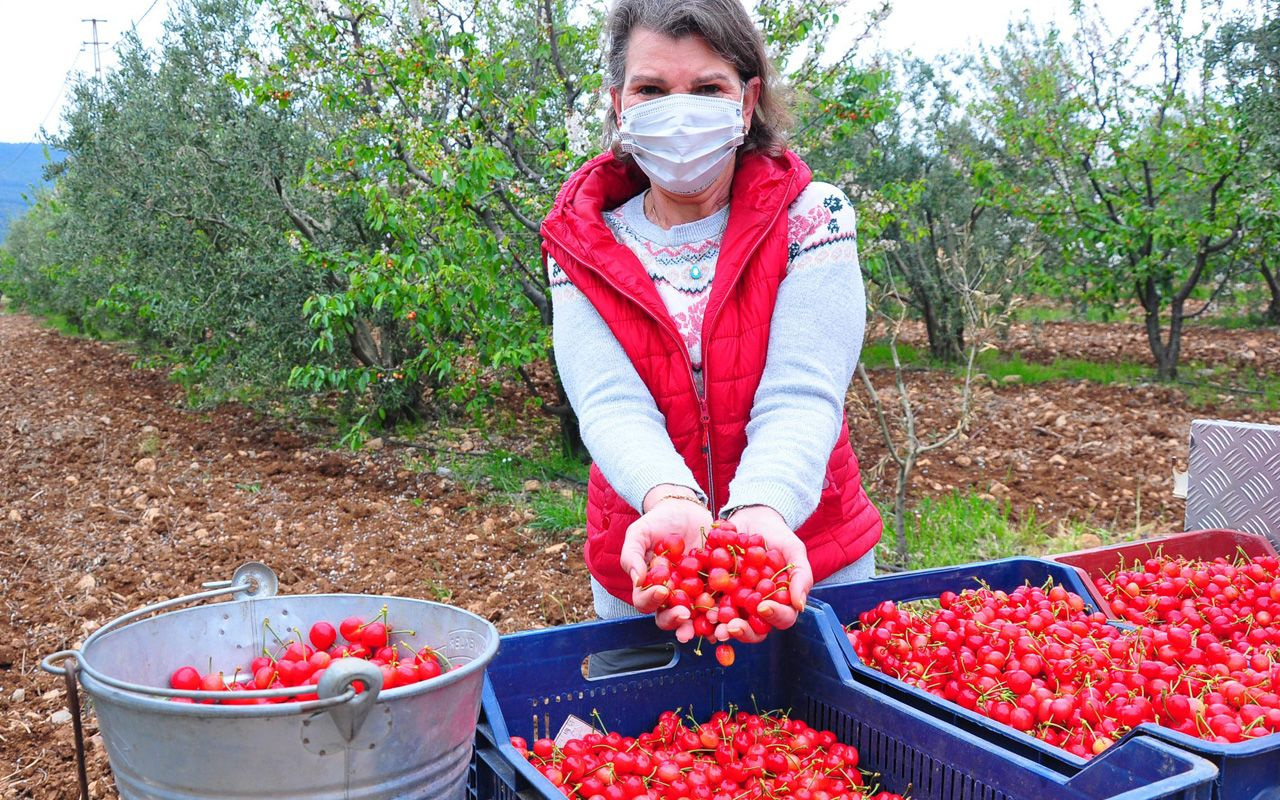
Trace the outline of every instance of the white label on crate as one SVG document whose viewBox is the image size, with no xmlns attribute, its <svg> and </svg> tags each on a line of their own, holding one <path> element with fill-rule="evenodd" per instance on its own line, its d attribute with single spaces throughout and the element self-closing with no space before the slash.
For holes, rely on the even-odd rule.
<svg viewBox="0 0 1280 800">
<path fill-rule="evenodd" d="M 554 740 L 557 747 L 562 747 L 569 741 L 573 739 L 580 739 L 593 732 L 597 732 L 590 724 L 574 715 L 569 715 L 561 727 Z"/>
</svg>

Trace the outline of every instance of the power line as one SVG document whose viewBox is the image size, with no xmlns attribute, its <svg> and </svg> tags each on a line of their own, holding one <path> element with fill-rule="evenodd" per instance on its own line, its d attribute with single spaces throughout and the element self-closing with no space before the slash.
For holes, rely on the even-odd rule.
<svg viewBox="0 0 1280 800">
<path fill-rule="evenodd" d="M 159 2 L 159 0 L 152 0 L 152 2 L 144 13 L 137 21 L 132 23 L 132 28 L 136 31 L 138 25 L 142 24 L 142 23 Z"/>
</svg>

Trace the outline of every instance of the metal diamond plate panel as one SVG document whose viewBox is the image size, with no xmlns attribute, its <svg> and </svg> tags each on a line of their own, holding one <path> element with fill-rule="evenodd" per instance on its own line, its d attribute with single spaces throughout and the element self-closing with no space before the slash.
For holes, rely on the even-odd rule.
<svg viewBox="0 0 1280 800">
<path fill-rule="evenodd" d="M 1197 420 L 1192 423 L 1185 525 L 1186 530 L 1225 528 L 1265 535 L 1280 546 L 1280 426 L 1212 420 Z"/>
</svg>

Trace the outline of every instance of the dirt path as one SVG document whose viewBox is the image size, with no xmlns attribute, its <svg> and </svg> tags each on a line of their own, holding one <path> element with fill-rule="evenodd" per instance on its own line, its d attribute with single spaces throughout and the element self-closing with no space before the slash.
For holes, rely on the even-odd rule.
<svg viewBox="0 0 1280 800">
<path fill-rule="evenodd" d="M 50 722 L 65 703 L 60 682 L 35 667 L 42 655 L 75 645 L 96 626 L 135 607 L 193 591 L 201 581 L 228 577 L 241 562 L 260 559 L 280 573 L 282 593 L 379 593 L 436 599 L 448 594 L 449 602 L 486 615 L 505 632 L 587 618 L 591 597 L 578 547 L 553 548 L 522 530 L 526 512 L 493 506 L 450 479 L 405 468 L 408 451 L 392 449 L 355 455 L 333 452 L 264 423 L 244 408 L 225 407 L 207 414 L 182 411 L 180 391 L 155 372 L 131 369 L 131 357 L 106 344 L 62 337 L 19 315 L 0 317 L 0 503 L 1 602 L 0 649 L 0 797 L 70 798 L 75 796 L 70 725 Z M 95 743 L 91 768 L 95 798 L 113 797 L 103 751 Z"/>
<path fill-rule="evenodd" d="M 225 578 L 242 562 L 261 559 L 279 572 L 284 593 L 373 592 L 447 600 L 491 618 L 503 632 L 585 619 L 591 611 L 587 576 L 577 547 L 553 546 L 523 529 L 531 512 L 498 504 L 448 478 L 420 469 L 409 450 L 394 448 L 356 454 L 334 452 L 232 405 L 204 414 L 182 410 L 181 392 L 157 372 L 133 369 L 131 356 L 110 345 L 62 337 L 23 315 L 0 315 L 0 583 L 4 613 L 0 621 L 0 798 L 70 798 L 75 796 L 70 724 L 57 722 L 65 701 L 58 682 L 35 667 L 41 656 L 77 644 L 101 623 L 136 607 L 192 591 L 204 580 Z M 971 489 L 1010 501 L 1016 514 L 1051 522 L 1084 519 L 1119 530 L 1179 529 L 1183 506 L 1169 494 L 1171 467 L 1184 465 L 1190 420 L 1197 417 L 1257 418 L 1227 408 L 1191 410 L 1177 391 L 1064 383 L 1037 387 L 1002 385 L 983 389 L 970 437 L 919 462 L 914 497 Z M 1131 350 L 1133 337 L 1114 328 L 1053 325 L 1013 334 L 1028 357 L 1077 354 L 1104 358 Z M 1227 332 L 1191 339 L 1189 348 L 1269 366 L 1280 340 L 1274 332 L 1239 337 Z M 853 392 L 849 410 L 855 444 L 879 499 L 891 497 L 892 475 L 875 476 L 884 451 L 877 429 Z M 922 426 L 938 428 L 950 415 L 950 380 L 921 372 L 912 390 L 922 404 Z M 95 798 L 114 797 L 101 745 L 92 738 L 90 774 Z"/>
</svg>

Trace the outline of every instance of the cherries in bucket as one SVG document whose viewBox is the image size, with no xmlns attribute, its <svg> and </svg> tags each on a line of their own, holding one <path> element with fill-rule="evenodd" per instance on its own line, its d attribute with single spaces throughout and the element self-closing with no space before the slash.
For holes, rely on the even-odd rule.
<svg viewBox="0 0 1280 800">
<path fill-rule="evenodd" d="M 290 697 L 235 697 L 236 692 L 286 687 L 317 686 L 333 658 L 352 657 L 366 659 L 382 671 L 383 690 L 417 683 L 439 676 L 451 667 L 443 654 L 429 646 L 415 650 L 395 636 L 414 632 L 395 630 L 388 624 L 386 608 L 369 620 L 355 616 L 342 620 L 338 626 L 323 620 L 312 625 L 305 639 L 299 629 L 292 629 L 293 636 L 281 637 L 265 619 L 262 627 L 274 643 L 246 666 L 238 666 L 229 672 L 211 667 L 203 674 L 193 666 L 180 666 L 170 677 L 170 688 L 186 691 L 213 691 L 229 693 L 226 700 L 215 701 L 231 705 L 248 705 L 313 700 L 318 696 L 313 691 Z M 190 698 L 176 697 L 173 702 L 193 702 Z"/>
</svg>

